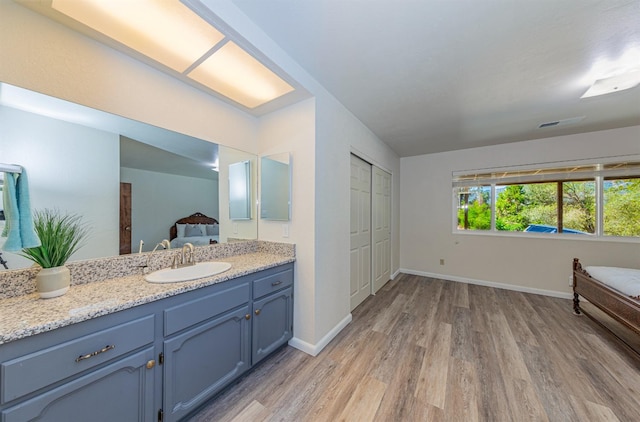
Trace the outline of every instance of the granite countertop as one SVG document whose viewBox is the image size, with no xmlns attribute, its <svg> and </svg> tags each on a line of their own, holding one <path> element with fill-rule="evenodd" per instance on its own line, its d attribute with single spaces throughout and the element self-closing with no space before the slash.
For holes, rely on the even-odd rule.
<svg viewBox="0 0 640 422">
<path fill-rule="evenodd" d="M 185 282 L 158 284 L 145 282 L 143 274 L 110 279 L 72 286 L 65 295 L 50 299 L 40 299 L 37 293 L 4 299 L 0 299 L 0 344 L 6 343 L 30 336 L 126 309 L 225 281 L 266 269 L 291 262 L 296 259 L 291 256 L 260 252 L 249 253 L 225 257 L 218 260 L 231 263 L 232 267 L 226 272 L 213 276 Z"/>
</svg>

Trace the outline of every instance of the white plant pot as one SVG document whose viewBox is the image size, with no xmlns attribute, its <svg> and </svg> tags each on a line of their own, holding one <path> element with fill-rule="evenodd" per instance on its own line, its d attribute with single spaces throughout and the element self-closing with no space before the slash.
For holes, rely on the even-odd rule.
<svg viewBox="0 0 640 422">
<path fill-rule="evenodd" d="M 36 287 L 40 297 L 45 299 L 57 297 L 63 295 L 69 290 L 70 284 L 70 272 L 68 268 L 64 266 L 57 266 L 59 267 L 47 268 L 43 268 L 36 276 Z"/>
</svg>

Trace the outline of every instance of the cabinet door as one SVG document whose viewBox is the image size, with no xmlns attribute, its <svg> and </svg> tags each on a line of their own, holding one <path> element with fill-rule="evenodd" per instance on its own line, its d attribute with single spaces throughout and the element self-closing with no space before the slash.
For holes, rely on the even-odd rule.
<svg viewBox="0 0 640 422">
<path fill-rule="evenodd" d="M 288 341 L 292 336 L 293 307 L 292 298 L 292 288 L 290 287 L 253 302 L 253 313 L 252 364 L 256 364 L 274 350 Z"/>
<path fill-rule="evenodd" d="M 157 417 L 154 407 L 153 369 L 147 367 L 147 363 L 154 358 L 153 347 L 149 348 L 115 362 L 23 402 L 5 409 L 1 413 L 3 422 L 21 422 L 34 420 L 55 422 L 66 421 L 102 421 L 106 422 L 121 421 L 154 421 Z"/>
<path fill-rule="evenodd" d="M 245 306 L 240 309 L 223 315 L 164 342 L 164 383 L 163 404 L 165 421 L 176 421 L 195 409 L 233 380 L 249 368 L 250 350 L 250 320 L 249 307 Z"/>
</svg>

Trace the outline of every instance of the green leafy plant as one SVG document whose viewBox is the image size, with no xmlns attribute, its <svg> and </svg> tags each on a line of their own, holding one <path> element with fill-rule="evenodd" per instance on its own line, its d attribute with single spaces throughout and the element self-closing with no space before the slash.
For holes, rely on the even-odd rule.
<svg viewBox="0 0 640 422">
<path fill-rule="evenodd" d="M 26 248 L 22 250 L 22 256 L 33 261 L 43 268 L 51 268 L 64 265 L 72 254 L 82 246 L 88 232 L 88 228 L 84 224 L 80 216 L 73 214 L 62 213 L 58 210 L 45 209 L 43 210 L 38 210 L 34 212 L 34 225 L 35 231 L 41 242 L 41 246 L 32 248 Z"/>
</svg>

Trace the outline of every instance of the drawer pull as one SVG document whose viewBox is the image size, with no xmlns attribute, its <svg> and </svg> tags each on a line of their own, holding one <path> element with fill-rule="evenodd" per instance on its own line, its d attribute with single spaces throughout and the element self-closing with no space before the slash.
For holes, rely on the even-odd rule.
<svg viewBox="0 0 640 422">
<path fill-rule="evenodd" d="M 270 284 L 274 287 L 279 285 L 282 284 L 282 281 L 275 281 L 277 282 L 273 282 Z"/>
<path fill-rule="evenodd" d="M 103 348 L 99 350 L 85 355 L 81 355 L 76 358 L 74 361 L 79 362 L 83 360 L 88 359 L 95 356 L 113 349 L 115 348 L 115 345 L 108 345 Z"/>
</svg>

